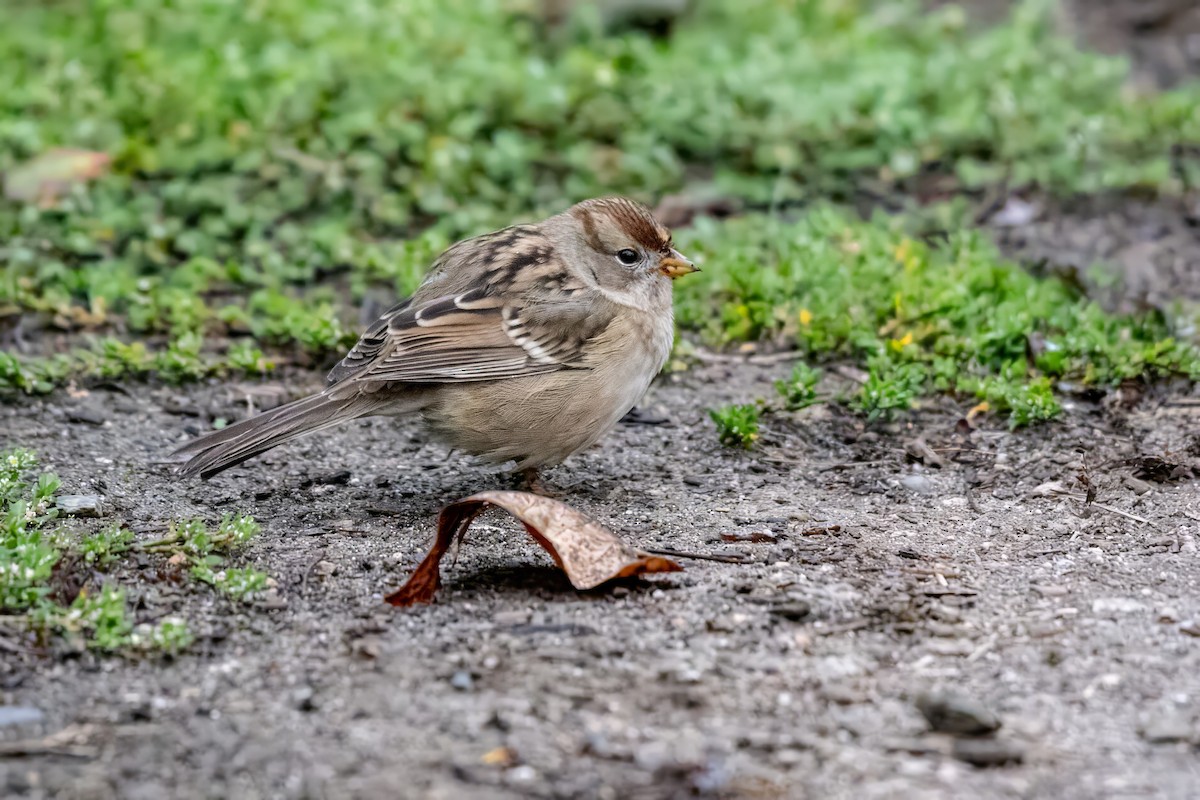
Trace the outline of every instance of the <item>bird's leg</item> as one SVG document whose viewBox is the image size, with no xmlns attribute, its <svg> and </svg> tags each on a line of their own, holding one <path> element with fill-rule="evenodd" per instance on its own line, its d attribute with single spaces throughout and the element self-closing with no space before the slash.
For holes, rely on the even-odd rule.
<svg viewBox="0 0 1200 800">
<path fill-rule="evenodd" d="M 520 483 L 523 489 L 538 494 L 542 494 L 545 487 L 539 476 L 539 472 L 537 468 L 527 468 L 520 470 Z"/>
<path fill-rule="evenodd" d="M 520 481 L 524 490 L 539 495 L 552 498 L 561 496 L 562 493 L 554 489 L 548 485 L 541 479 L 537 468 L 527 468 L 520 470 Z"/>
</svg>

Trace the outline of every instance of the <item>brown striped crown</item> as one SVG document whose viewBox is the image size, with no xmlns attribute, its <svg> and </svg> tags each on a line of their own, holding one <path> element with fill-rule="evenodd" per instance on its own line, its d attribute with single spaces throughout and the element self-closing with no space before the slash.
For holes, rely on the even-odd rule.
<svg viewBox="0 0 1200 800">
<path fill-rule="evenodd" d="M 570 213 L 580 220 L 592 244 L 599 249 L 595 215 L 604 215 L 616 222 L 626 234 L 648 251 L 668 254 L 672 246 L 671 232 L 655 219 L 650 209 L 638 202 L 622 197 L 608 197 L 588 200 L 578 204 L 571 209 Z"/>
</svg>

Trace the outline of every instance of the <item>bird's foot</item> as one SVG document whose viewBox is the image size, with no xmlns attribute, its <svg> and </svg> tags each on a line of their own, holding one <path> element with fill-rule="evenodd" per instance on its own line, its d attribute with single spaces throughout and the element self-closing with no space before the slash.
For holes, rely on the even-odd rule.
<svg viewBox="0 0 1200 800">
<path fill-rule="evenodd" d="M 537 468 L 529 468 L 518 471 L 518 486 L 524 491 L 550 498 L 559 498 L 565 495 L 562 491 L 548 484 L 541 479 Z"/>
</svg>

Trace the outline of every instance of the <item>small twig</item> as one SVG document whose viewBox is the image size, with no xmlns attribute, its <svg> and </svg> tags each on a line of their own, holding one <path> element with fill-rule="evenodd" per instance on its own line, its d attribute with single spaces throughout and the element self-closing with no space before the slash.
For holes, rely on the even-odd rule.
<svg viewBox="0 0 1200 800">
<path fill-rule="evenodd" d="M 1168 400 L 1161 403 L 1165 407 L 1196 407 L 1200 406 L 1200 398 L 1177 398 L 1179 399 Z"/>
<path fill-rule="evenodd" d="M 39 756 L 61 756 L 85 759 L 97 758 L 99 754 L 98 748 L 87 746 L 57 745 L 48 743 L 43 740 L 27 740 L 23 741 L 0 742 L 0 758 Z"/>
<path fill-rule="evenodd" d="M 809 528 L 798 532 L 799 536 L 815 536 L 841 532 L 842 526 L 839 524 L 832 524 L 834 525 L 821 526 Z"/>
<path fill-rule="evenodd" d="M 711 352 L 697 349 L 688 355 L 703 363 L 742 363 L 746 361 L 746 356 Z"/>
<path fill-rule="evenodd" d="M 803 356 L 797 351 L 786 351 L 784 352 L 756 355 L 751 355 L 746 359 L 748 363 L 756 365 L 772 365 L 789 361 L 799 360 Z"/>
<path fill-rule="evenodd" d="M 408 513 L 405 509 L 387 507 L 385 506 L 368 506 L 366 510 L 368 514 L 379 516 L 391 516 L 396 517 L 403 516 Z"/>
<path fill-rule="evenodd" d="M 29 654 L 35 651 L 28 648 L 24 647 L 9 640 L 8 638 L 0 636 L 0 651 L 23 654 Z"/>
<path fill-rule="evenodd" d="M 1111 513 L 1116 515 L 1121 516 L 1140 523 L 1153 526 L 1153 523 L 1149 520 L 1125 511 L 1099 503 L 1091 502 L 1090 507 Z"/>
<path fill-rule="evenodd" d="M 956 587 L 943 586 L 926 586 L 919 589 L 922 595 L 933 597 L 948 596 L 962 596 L 966 597 L 975 596 L 979 593 L 972 589 Z"/>
<path fill-rule="evenodd" d="M 969 509 L 976 514 L 981 514 L 985 513 L 978 503 L 973 489 L 969 487 L 964 487 L 964 491 L 963 493 Z"/>
<path fill-rule="evenodd" d="M 858 467 L 865 467 L 886 465 L 893 463 L 891 460 L 874 460 L 872 461 L 843 462 L 826 465 L 819 468 L 819 472 L 836 471 Z"/>
<path fill-rule="evenodd" d="M 178 534 L 173 534 L 170 536 L 148 542 L 132 543 L 128 549 L 149 552 L 167 548 L 173 545 L 177 545 L 182 541 L 182 537 Z"/>
<path fill-rule="evenodd" d="M 327 551 L 323 548 L 319 553 L 316 559 L 312 560 L 305 569 L 302 576 L 300 590 L 302 595 L 305 591 L 311 574 L 314 568 L 325 558 Z"/>
<path fill-rule="evenodd" d="M 830 367 L 829 371 L 855 383 L 862 384 L 866 382 L 868 378 L 868 374 L 857 368 L 851 366 L 839 364 Z"/>
<path fill-rule="evenodd" d="M 733 563 L 740 564 L 747 563 L 747 556 L 739 554 L 714 554 L 694 553 L 669 549 L 648 549 L 643 552 L 655 555 L 669 557 L 712 561 L 726 563 Z"/>
<path fill-rule="evenodd" d="M 976 661 L 992 649 L 997 644 L 997 637 L 993 635 L 980 645 L 965 658 L 968 663 Z"/>
<path fill-rule="evenodd" d="M 1154 523 L 1147 519 L 1108 505 L 1095 502 L 1088 503 L 1085 495 L 1074 492 L 1059 492 L 1057 496 L 1064 496 L 1082 502 L 1086 508 L 1091 508 L 1100 510 L 1130 519 L 1137 522 L 1154 527 Z"/>
</svg>

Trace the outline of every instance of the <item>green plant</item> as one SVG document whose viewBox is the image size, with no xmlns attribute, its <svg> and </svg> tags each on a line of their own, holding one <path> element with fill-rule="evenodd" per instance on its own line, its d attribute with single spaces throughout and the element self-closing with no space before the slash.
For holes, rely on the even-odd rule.
<svg viewBox="0 0 1200 800">
<path fill-rule="evenodd" d="M 1159 314 L 1111 315 L 1061 281 L 1038 279 L 1001 256 L 993 243 L 977 231 L 955 230 L 944 243 L 926 244 L 914 235 L 928 220 L 910 216 L 865 220 L 826 206 L 787 223 L 763 216 L 749 216 L 721 223 L 705 221 L 678 236 L 681 248 L 701 261 L 703 270 L 676 285 L 676 314 L 679 326 L 715 346 L 749 339 L 795 346 L 804 356 L 853 361 L 867 367 L 867 379 L 852 405 L 872 418 L 898 414 L 931 391 L 988 397 L 1018 425 L 1054 416 L 1057 404 L 1045 398 L 1059 379 L 1100 387 L 1116 385 L 1125 380 L 1200 376 L 1200 349 L 1173 336 L 1171 323 Z M 1030 341 L 1042 342 L 1034 364 L 1026 362 Z M 993 384 L 1009 387 L 992 398 L 982 387 Z M 952 209 L 943 207 L 930 213 L 947 215 Z M 794 384 L 803 397 L 804 380 Z"/>
<path fill-rule="evenodd" d="M 167 537 L 142 545 L 143 550 L 172 555 L 179 554 L 186 558 L 192 576 L 237 600 L 245 601 L 267 589 L 269 579 L 265 573 L 252 568 L 231 568 L 224 566 L 228 556 L 258 535 L 261 526 L 249 515 L 236 516 L 226 515 L 214 532 L 202 520 L 194 519 L 171 523 Z"/>
<path fill-rule="evenodd" d="M 86 636 L 90 646 L 103 651 L 116 651 L 126 647 L 132 643 L 133 625 L 128 616 L 124 591 L 107 585 L 94 594 L 82 589 L 67 611 L 51 616 L 53 627 L 63 633 Z"/>
<path fill-rule="evenodd" d="M 775 388 L 783 401 L 785 410 L 794 411 L 802 409 L 817 402 L 816 387 L 822 375 L 821 370 L 812 367 L 800 361 L 795 365 L 791 374 L 788 379 L 775 381 Z"/>
<path fill-rule="evenodd" d="M 238 600 L 245 601 L 265 590 L 268 586 L 268 577 L 264 572 L 251 568 L 230 568 L 215 570 L 209 563 L 199 563 L 192 568 L 193 577 L 212 586 L 228 596 Z"/>
<path fill-rule="evenodd" d="M 51 526 L 58 520 L 53 500 L 61 482 L 52 473 L 38 472 L 38 462 L 33 452 L 19 448 L 0 453 L 0 610 L 24 617 L 33 628 L 78 639 L 91 648 L 107 652 L 152 651 L 176 653 L 189 646 L 193 638 L 184 621 L 167 616 L 156 625 L 133 625 L 123 590 L 107 575 L 95 590 L 96 570 L 120 566 L 121 555 L 133 550 L 186 557 L 196 577 L 235 599 L 245 600 L 266 589 L 269 581 L 265 573 L 249 568 L 223 568 L 225 557 L 258 535 L 259 525 L 249 516 L 226 516 L 213 532 L 197 519 L 171 526 L 169 536 L 156 542 L 138 543 L 132 533 L 117 524 L 78 539 Z M 88 568 L 79 578 L 84 585 L 68 607 L 50 600 L 50 583 L 59 565 L 83 564 Z M 80 558 L 62 560 L 70 549 Z"/>
<path fill-rule="evenodd" d="M 720 442 L 726 446 L 750 449 L 758 438 L 760 410 L 758 406 L 751 404 L 732 405 L 710 410 L 709 415 L 716 425 Z"/>
<path fill-rule="evenodd" d="M 51 505 L 60 480 L 51 473 L 42 473 L 30 482 L 29 474 L 37 468 L 37 459 L 29 450 L 15 449 L 0 455 L 0 608 L 20 611 L 38 604 L 48 591 L 47 582 L 60 556 L 48 527 L 56 515 Z"/>
<path fill-rule="evenodd" d="M 923 391 L 928 375 L 925 367 L 918 363 L 897 362 L 886 356 L 881 355 L 870 359 L 868 363 L 869 373 L 853 405 L 867 415 L 868 419 L 891 418 L 898 412 L 911 408 L 914 401 Z"/>
<path fill-rule="evenodd" d="M 151 626 L 146 624 L 136 626 L 131 636 L 133 645 L 173 655 L 181 652 L 186 649 L 194 642 L 194 638 L 185 621 L 172 617 L 168 617 Z"/>
<path fill-rule="evenodd" d="M 129 550 L 134 541 L 133 533 L 117 525 L 112 525 L 99 532 L 86 537 L 80 542 L 78 550 L 86 563 L 106 567 L 115 562 L 119 556 Z"/>
<path fill-rule="evenodd" d="M 230 346 L 226 357 L 230 366 L 250 374 L 265 374 L 275 369 L 275 362 L 264 355 L 263 351 L 248 341 L 240 341 Z"/>
<path fill-rule="evenodd" d="M 1026 382 L 1000 377 L 974 383 L 974 394 L 988 403 L 991 408 L 1001 411 L 1008 411 L 1010 426 L 1016 428 L 1057 418 L 1062 410 L 1052 391 L 1050 380 L 1044 376 Z"/>
<path fill-rule="evenodd" d="M 51 147 L 72 146 L 108 155 L 110 172 L 40 204 L 0 198 L 0 305 L 135 340 L 104 339 L 98 351 L 75 336 L 72 352 L 48 358 L 0 353 L 0 394 L 43 393 L 70 379 L 158 376 L 174 383 L 237 370 L 260 375 L 275 361 L 319 362 L 350 343 L 359 325 L 355 306 L 370 292 L 409 293 L 438 252 L 457 237 L 560 208 L 586 196 L 619 191 L 652 200 L 683 185 L 692 167 L 712 165 L 715 190 L 764 206 L 851 194 L 862 180 L 891 185 L 932 170 L 966 187 L 1009 181 L 1069 193 L 1131 187 L 1176 192 L 1200 179 L 1197 159 L 1171 157 L 1173 145 L 1200 140 L 1200 82 L 1155 95 L 1130 92 L 1125 61 L 1086 53 L 1056 34 L 1049 3 L 1026 0 L 1003 23 L 977 30 L 954 6 L 929 12 L 915 0 L 778 2 L 774 0 L 703 0 L 663 39 L 634 31 L 602 36 L 585 25 L 549 38 L 508 0 L 471 3 L 362 1 L 349 16 L 328 0 L 278 0 L 248 13 L 220 3 L 166 5 L 149 0 L 110 0 L 65 14 L 51 3 L 8 4 L 0 39 L 0 171 L 9 174 Z M 803 308 L 815 318 L 805 346 L 815 353 L 843 346 L 848 319 L 817 303 L 777 310 L 749 295 L 722 307 L 717 323 L 728 341 L 789 334 Z M 780 282 L 739 247 L 732 257 L 750 290 Z M 804 294 L 841 291 L 836 280 Z"/>
</svg>

